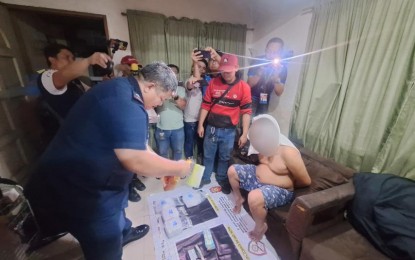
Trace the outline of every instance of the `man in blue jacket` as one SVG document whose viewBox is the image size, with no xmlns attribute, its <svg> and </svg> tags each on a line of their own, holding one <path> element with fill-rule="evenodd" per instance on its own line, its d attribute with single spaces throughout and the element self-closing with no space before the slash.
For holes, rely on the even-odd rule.
<svg viewBox="0 0 415 260">
<path fill-rule="evenodd" d="M 144 67 L 138 76 L 134 76 L 106 81 L 96 86 L 81 97 L 68 114 L 61 128 L 40 160 L 39 165 L 27 185 L 25 193 L 31 204 L 43 233 L 68 231 L 79 241 L 86 259 L 122 259 L 122 245 L 143 237 L 149 230 L 147 224 L 132 228 L 131 223 L 125 216 L 124 208 L 127 206 L 128 186 L 134 174 L 158 177 L 167 175 L 185 177 L 190 171 L 190 164 L 182 160 L 173 161 L 160 157 L 149 149 L 147 144 L 148 118 L 146 110 L 161 105 L 165 99 L 170 98 L 177 87 L 177 80 L 172 70 L 163 63 L 153 63 Z"/>
</svg>

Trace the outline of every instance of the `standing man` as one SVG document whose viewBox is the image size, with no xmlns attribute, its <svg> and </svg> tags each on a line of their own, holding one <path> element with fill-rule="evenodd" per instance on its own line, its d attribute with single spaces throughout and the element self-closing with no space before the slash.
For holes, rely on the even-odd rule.
<svg viewBox="0 0 415 260">
<path fill-rule="evenodd" d="M 148 224 L 132 228 L 130 221 L 126 218 L 124 209 L 127 203 L 128 187 L 134 174 L 157 177 L 170 176 L 187 176 L 190 171 L 190 163 L 183 161 L 171 161 L 161 157 L 150 150 L 147 145 L 148 117 L 146 110 L 161 105 L 164 100 L 168 99 L 177 88 L 177 80 L 172 70 L 163 63 L 153 63 L 144 67 L 136 77 L 118 78 L 102 82 L 89 91 L 74 105 L 53 141 L 41 158 L 38 166 L 25 188 L 25 194 L 30 202 L 43 234 L 55 234 L 59 232 L 68 231 L 79 241 L 86 259 L 121 259 L 123 245 L 143 237 L 149 230 Z"/>
<path fill-rule="evenodd" d="M 216 179 L 221 187 L 223 193 L 229 194 L 231 190 L 227 175 L 227 171 L 230 158 L 234 143 L 237 124 L 242 113 L 242 134 L 239 139 L 238 144 L 241 148 L 247 141 L 247 135 L 250 122 L 251 108 L 251 94 L 249 85 L 235 75 L 239 68 L 238 59 L 235 55 L 225 54 L 221 58 L 219 70 L 221 71 L 221 76 L 213 79 L 210 82 L 202 103 L 198 128 L 198 133 L 200 137 L 204 137 L 204 160 L 205 170 L 201 185 L 209 184 L 214 165 L 216 152 L 218 152 L 218 159 L 216 175 Z M 205 120 L 207 120 L 206 130 L 204 127 Z"/>
<path fill-rule="evenodd" d="M 128 55 L 122 58 L 120 62 L 121 63 L 114 67 L 119 71 L 118 75 L 125 77 L 138 74 L 138 70 L 142 68 L 142 66 L 134 56 Z M 147 188 L 146 187 L 143 182 L 139 179 L 137 175 L 134 175 L 132 181 L 129 186 L 129 193 L 128 200 L 132 202 L 137 202 L 141 200 L 141 196 L 139 194 L 136 190 L 143 191 Z M 154 109 L 148 109 L 147 112 L 149 115 L 149 121 L 151 122 L 150 112 L 154 112 L 155 113 Z M 150 137 L 149 142 L 150 144 Z"/>
<path fill-rule="evenodd" d="M 109 56 L 103 53 L 95 53 L 89 57 L 84 59 L 75 60 L 72 51 L 66 46 L 59 44 L 52 44 L 45 47 L 44 54 L 49 69 L 42 72 L 38 77 L 37 83 L 42 97 L 42 123 L 45 133 L 46 140 L 47 145 L 55 135 L 59 128 L 61 123 L 71 108 L 85 92 L 89 87 L 81 82 L 78 78 L 86 74 L 89 66 L 96 64 L 105 68 L 107 62 L 111 60 Z"/>
<path fill-rule="evenodd" d="M 84 75 L 88 70 L 88 66 L 96 64 L 106 69 L 107 65 L 107 62 L 112 60 L 107 54 L 97 52 L 93 54 L 88 58 L 76 60 L 71 50 L 66 46 L 59 44 L 52 44 L 44 48 L 44 53 L 49 69 L 41 73 L 38 78 L 38 85 L 43 96 L 46 102 L 56 115 L 60 117 L 60 119 L 64 119 L 71 108 L 75 103 L 85 92 L 89 87 L 85 85 L 79 80 L 77 78 Z"/>
<path fill-rule="evenodd" d="M 282 51 L 284 44 L 282 39 L 276 37 L 269 40 L 266 46 L 265 55 L 260 57 L 251 65 L 258 65 L 264 62 L 266 65 L 259 66 L 252 68 L 248 71 L 248 81 L 247 81 L 251 88 L 252 98 L 252 110 L 254 116 L 268 113 L 270 97 L 273 91 L 278 97 L 282 95 L 287 76 L 287 66 L 281 63 Z"/>
<path fill-rule="evenodd" d="M 172 160 L 182 160 L 185 135 L 184 132 L 183 111 L 186 105 L 185 90 L 183 86 L 178 86 L 173 98 L 165 101 L 161 106 L 156 109 L 159 115 L 160 119 L 157 124 L 157 127 L 155 133 L 155 138 L 157 143 L 159 155 L 165 158 L 168 158 L 170 148 L 172 152 Z M 173 64 L 168 65 L 178 78 L 179 72 L 179 67 Z"/>
</svg>

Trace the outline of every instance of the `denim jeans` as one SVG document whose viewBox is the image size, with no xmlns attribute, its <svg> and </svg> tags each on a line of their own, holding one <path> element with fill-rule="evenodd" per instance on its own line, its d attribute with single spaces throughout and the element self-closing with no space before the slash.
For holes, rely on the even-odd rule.
<svg viewBox="0 0 415 260">
<path fill-rule="evenodd" d="M 206 180 L 210 180 L 211 175 L 213 171 L 216 155 L 218 152 L 218 158 L 216 176 L 216 180 L 219 182 L 228 182 L 227 172 L 231 155 L 233 149 L 236 131 L 236 128 L 218 128 L 208 125 L 207 124 L 204 134 L 204 161 L 205 171 L 202 179 L 206 181 Z"/>
<path fill-rule="evenodd" d="M 184 127 L 174 130 L 163 130 L 159 128 L 156 128 L 155 135 L 156 141 L 157 139 L 158 151 L 159 155 L 165 158 L 168 158 L 169 152 L 170 147 L 172 151 L 172 159 L 176 161 L 182 159 L 183 155 L 184 137 Z"/>
<path fill-rule="evenodd" d="M 197 132 L 198 126 L 198 122 L 184 122 L 185 139 L 184 148 L 185 158 L 193 157 L 194 146 L 196 142 L 197 148 L 197 153 L 202 155 L 203 151 L 203 140 L 199 137 Z"/>
</svg>

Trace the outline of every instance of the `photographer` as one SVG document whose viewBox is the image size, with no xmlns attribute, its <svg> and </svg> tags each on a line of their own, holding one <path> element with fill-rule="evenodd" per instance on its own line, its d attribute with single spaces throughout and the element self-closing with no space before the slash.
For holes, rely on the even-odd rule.
<svg viewBox="0 0 415 260">
<path fill-rule="evenodd" d="M 89 66 L 97 64 L 103 68 L 107 68 L 107 62 L 111 61 L 111 58 L 106 54 L 97 52 L 93 54 L 88 58 L 76 60 L 70 49 L 66 46 L 59 44 L 51 44 L 44 49 L 44 53 L 49 69 L 41 73 L 38 77 L 38 86 L 45 101 L 53 112 L 55 114 L 61 119 L 64 119 L 71 108 L 75 103 L 85 92 L 89 87 L 82 83 L 78 78 L 86 73 Z"/>
<path fill-rule="evenodd" d="M 222 54 L 219 54 L 214 48 L 210 47 L 206 47 L 205 50 L 206 51 L 210 52 L 210 56 L 208 59 L 208 68 L 207 73 L 209 73 L 210 77 L 213 78 L 220 76 L 220 72 L 219 69 L 220 65 L 221 57 Z"/>
<path fill-rule="evenodd" d="M 270 97 L 273 91 L 274 91 L 277 96 L 281 96 L 284 90 L 284 86 L 287 76 L 287 67 L 279 62 L 284 44 L 282 39 L 276 37 L 269 40 L 266 46 L 265 54 L 264 56 L 256 57 L 260 60 L 256 60 L 252 65 L 256 65 L 272 61 L 272 63 L 252 68 L 248 71 L 248 79 L 247 81 L 251 88 L 252 98 L 252 111 L 254 116 L 268 113 Z"/>
<path fill-rule="evenodd" d="M 45 144 L 49 143 L 55 135 L 59 128 L 63 120 L 67 115 L 71 108 L 77 101 L 90 87 L 81 82 L 78 78 L 86 74 L 89 65 L 97 64 L 101 67 L 106 68 L 108 63 L 112 59 L 104 53 L 95 53 L 87 58 L 74 61 L 74 55 L 68 47 L 60 44 L 51 44 L 44 48 L 44 55 L 49 68 L 41 73 L 38 77 L 37 84 L 41 94 L 39 115 L 44 131 L 43 135 Z"/>
<path fill-rule="evenodd" d="M 184 151 L 185 153 L 185 157 L 189 159 L 193 159 L 193 152 L 194 144 L 196 141 L 197 147 L 198 157 L 200 157 L 199 161 L 202 161 L 203 147 L 203 141 L 197 134 L 197 130 L 199 117 L 199 113 L 203 97 L 211 77 L 206 75 L 207 64 L 208 64 L 200 50 L 194 50 L 191 52 L 192 64 L 192 76 L 185 82 L 186 94 L 186 106 L 184 110 L 184 119 L 185 141 Z"/>
</svg>

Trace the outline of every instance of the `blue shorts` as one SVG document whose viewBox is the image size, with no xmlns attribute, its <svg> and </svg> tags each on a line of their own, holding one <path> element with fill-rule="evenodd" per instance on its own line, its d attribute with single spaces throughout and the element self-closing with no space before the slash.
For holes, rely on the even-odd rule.
<svg viewBox="0 0 415 260">
<path fill-rule="evenodd" d="M 265 208 L 269 209 L 282 206 L 292 202 L 294 195 L 293 191 L 288 190 L 274 185 L 264 184 L 260 183 L 256 175 L 256 166 L 251 164 L 243 165 L 238 165 L 233 165 L 239 178 L 241 188 L 247 191 L 251 191 L 255 189 L 260 189 L 263 195 L 265 203 Z"/>
</svg>

